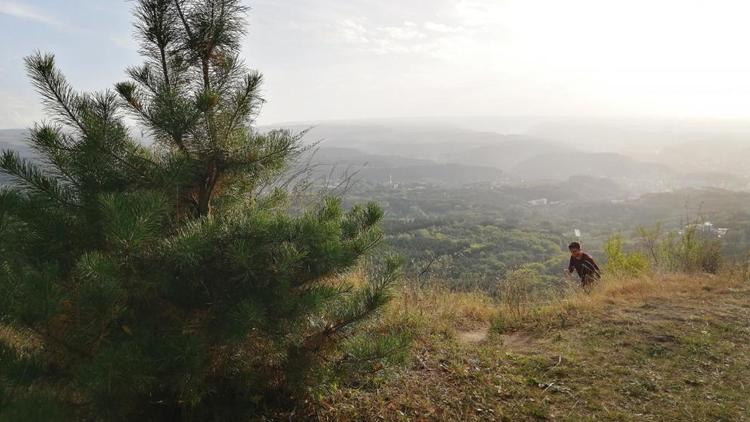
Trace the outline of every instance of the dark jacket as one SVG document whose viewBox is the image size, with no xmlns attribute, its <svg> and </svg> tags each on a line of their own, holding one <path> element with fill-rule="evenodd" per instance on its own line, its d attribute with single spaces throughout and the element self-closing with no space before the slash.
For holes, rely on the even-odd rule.
<svg viewBox="0 0 750 422">
<path fill-rule="evenodd" d="M 582 279 L 588 277 L 592 277 L 599 278 L 601 273 L 600 269 L 592 257 L 588 253 L 583 253 L 580 259 L 573 256 L 570 257 L 569 271 L 572 272 L 575 270 Z"/>
</svg>

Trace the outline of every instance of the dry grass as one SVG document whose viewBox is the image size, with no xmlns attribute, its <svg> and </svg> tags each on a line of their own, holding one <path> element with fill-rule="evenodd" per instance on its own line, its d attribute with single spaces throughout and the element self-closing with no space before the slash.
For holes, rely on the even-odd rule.
<svg viewBox="0 0 750 422">
<path fill-rule="evenodd" d="M 445 288 L 436 287 L 428 289 L 415 289 L 405 288 L 400 290 L 389 305 L 385 315 L 386 321 L 410 320 L 419 336 L 440 335 L 454 336 L 458 331 L 467 330 L 473 330 L 488 326 L 498 316 L 498 308 L 492 299 L 486 295 L 478 292 L 452 292 Z"/>
<path fill-rule="evenodd" d="M 411 366 L 367 388 L 340 387 L 321 399 L 321 404 L 297 411 L 296 416 L 316 420 L 436 420 L 441 421 L 464 420 L 656 420 L 735 421 L 750 420 L 750 385 L 745 385 L 750 373 L 750 286 L 744 281 L 725 276 L 661 275 L 632 279 L 606 279 L 589 294 L 570 287 L 557 299 L 541 304 L 524 303 L 520 312 L 515 304 L 510 315 L 506 305 L 479 293 L 454 293 L 441 289 L 401 292 L 387 312 L 386 320 L 412 319 L 418 338 Z M 493 322 L 495 330 L 489 338 L 478 343 L 460 342 L 460 334 Z"/>
<path fill-rule="evenodd" d="M 584 291 L 572 279 L 560 293 L 542 301 L 535 301 L 524 295 L 513 295 L 522 301 L 497 300 L 482 292 L 455 292 L 443 286 L 439 285 L 423 289 L 405 287 L 399 290 L 385 312 L 384 321 L 387 325 L 410 325 L 415 332 L 417 338 L 438 335 L 455 338 L 463 332 L 471 332 L 492 326 L 498 334 L 509 333 L 521 330 L 526 331 L 557 329 L 593 317 L 607 307 L 616 306 L 624 307 L 641 305 L 650 300 L 677 298 L 682 296 L 700 294 L 707 291 L 727 289 L 742 283 L 738 278 L 727 274 L 719 276 L 706 274 L 657 274 L 632 278 L 606 276 L 590 291 Z"/>
<path fill-rule="evenodd" d="M 555 298 L 542 302 L 528 302 L 520 305 L 501 303 L 497 306 L 497 318 L 494 322 L 496 330 L 500 332 L 510 332 L 522 329 L 526 330 L 563 327 L 580 319 L 594 316 L 597 312 L 608 306 L 636 306 L 652 299 L 667 299 L 704 291 L 708 289 L 722 289 L 737 285 L 740 281 L 736 278 L 727 276 L 675 274 L 656 274 L 632 278 L 608 276 L 598 282 L 595 288 L 588 292 L 571 283 Z"/>
</svg>

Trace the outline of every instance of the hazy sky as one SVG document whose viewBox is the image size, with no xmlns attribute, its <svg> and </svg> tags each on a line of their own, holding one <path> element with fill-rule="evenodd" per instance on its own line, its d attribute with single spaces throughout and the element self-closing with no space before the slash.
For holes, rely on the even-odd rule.
<svg viewBox="0 0 750 422">
<path fill-rule="evenodd" d="M 262 0 L 249 0 L 251 29 L 244 48 L 248 63 L 265 73 L 267 100 L 260 123 L 338 119 L 426 116 L 518 115 L 639 116 L 678 118 L 750 118 L 749 0 Z M 87 90 L 107 88 L 124 78 L 124 67 L 140 62 L 131 39 L 130 12 L 133 3 L 123 0 L 0 0 L 0 128 L 25 127 L 41 117 L 38 101 L 24 75 L 22 58 L 37 49 L 56 53 L 59 63 L 76 87 Z"/>
</svg>

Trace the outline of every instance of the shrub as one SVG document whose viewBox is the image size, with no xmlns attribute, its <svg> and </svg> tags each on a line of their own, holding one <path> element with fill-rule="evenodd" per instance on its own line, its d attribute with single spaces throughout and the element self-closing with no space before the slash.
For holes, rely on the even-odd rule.
<svg viewBox="0 0 750 422">
<path fill-rule="evenodd" d="M 649 259 L 645 254 L 638 252 L 626 252 L 624 249 L 624 242 L 622 236 L 618 235 L 614 235 L 608 239 L 605 247 L 605 252 L 607 260 L 606 271 L 610 273 L 621 275 L 641 275 L 650 271 L 650 266 Z"/>
<path fill-rule="evenodd" d="M 722 246 L 719 240 L 705 237 L 700 234 L 695 226 L 690 226 L 683 232 L 678 234 L 672 233 L 665 237 L 659 249 L 663 268 L 669 271 L 680 271 L 690 273 L 699 272 L 718 273 L 721 267 L 723 259 L 721 250 Z"/>
<path fill-rule="evenodd" d="M 339 278 L 381 242 L 382 210 L 374 203 L 343 210 L 339 198 L 329 198 L 302 212 L 292 212 L 282 190 L 267 189 L 303 148 L 299 136 L 286 131 L 260 132 L 250 125 L 262 103 L 260 74 L 246 70 L 238 55 L 245 9 L 239 0 L 139 0 L 136 4 L 137 29 L 147 63 L 127 70 L 133 81 L 118 84 L 116 93 L 79 94 L 69 86 L 50 55 L 37 54 L 27 59 L 28 70 L 56 123 L 34 127 L 28 142 L 39 152 L 40 162 L 32 163 L 7 150 L 0 158 L 0 170 L 13 177 L 14 186 L 0 192 L 0 323 L 40 344 L 31 352 L 0 346 L 0 420 L 242 420 L 265 406 L 292 401 L 330 377 L 372 367 L 404 344 L 401 334 L 368 328 L 366 343 L 361 338 L 371 316 L 389 300 L 389 289 L 399 275 L 399 261 L 390 259 L 360 287 Z M 132 140 L 122 119 L 123 106 L 149 130 L 154 142 L 147 147 Z"/>
</svg>

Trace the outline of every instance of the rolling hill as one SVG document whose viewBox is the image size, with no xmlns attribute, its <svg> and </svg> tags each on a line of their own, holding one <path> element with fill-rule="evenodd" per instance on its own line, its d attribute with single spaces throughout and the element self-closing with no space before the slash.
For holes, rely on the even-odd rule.
<svg viewBox="0 0 750 422">
<path fill-rule="evenodd" d="M 612 153 L 588 153 L 576 151 L 577 152 L 545 153 L 530 158 L 515 165 L 511 172 L 516 177 L 526 179 L 538 179 L 563 180 L 576 175 L 583 175 L 616 179 L 649 180 L 661 180 L 674 177 L 674 171 L 664 165 L 641 162 L 623 155 Z"/>
<path fill-rule="evenodd" d="M 376 183 L 423 183 L 454 186 L 483 182 L 499 182 L 505 179 L 503 172 L 497 168 L 449 163 L 439 163 L 429 160 L 407 158 L 399 156 L 370 154 L 349 148 L 329 148 L 325 147 L 319 149 L 309 162 L 314 168 L 314 174 L 320 177 L 330 177 L 334 180 L 340 179 L 346 175 L 356 173 L 355 179 Z"/>
</svg>

